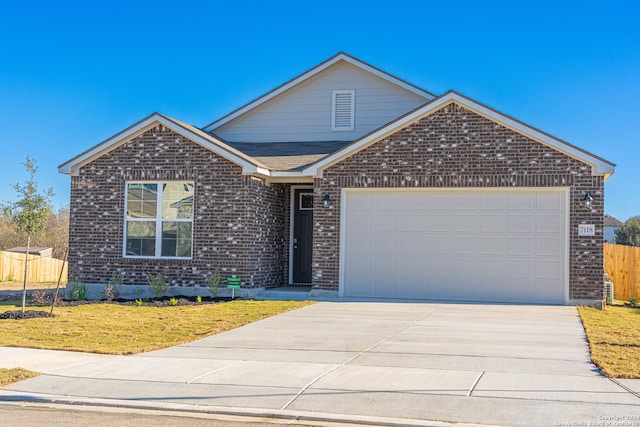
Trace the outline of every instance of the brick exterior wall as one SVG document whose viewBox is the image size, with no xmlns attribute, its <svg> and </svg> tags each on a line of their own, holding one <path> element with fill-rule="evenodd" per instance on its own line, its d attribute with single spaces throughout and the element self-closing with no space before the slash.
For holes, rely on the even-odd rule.
<svg viewBox="0 0 640 427">
<path fill-rule="evenodd" d="M 285 261 L 288 254 L 288 230 L 282 220 L 285 208 L 285 185 L 277 184 L 266 186 L 264 182 L 242 175 L 240 167 L 164 127 L 159 125 L 82 167 L 78 175 L 72 178 L 71 197 L 69 272 L 69 279 L 81 279 L 87 283 L 107 283 L 113 272 L 123 273 L 125 284 L 147 284 L 147 274 L 165 273 L 174 285 L 192 286 L 204 284 L 204 276 L 218 267 L 224 277 L 234 274 L 241 278 L 245 287 L 282 285 L 285 274 Z M 140 260 L 123 258 L 123 250 L 125 182 L 129 180 L 174 180 L 195 182 L 194 202 L 193 249 L 192 260 Z"/>
<path fill-rule="evenodd" d="M 316 206 L 314 214 L 313 286 L 317 289 L 338 290 L 340 218 L 340 189 L 345 188 L 397 188 L 570 187 L 569 220 L 569 299 L 603 300 L 603 245 L 604 177 L 592 176 L 590 166 L 517 133 L 456 104 L 450 104 L 407 127 L 324 170 L 323 177 L 315 180 Z M 580 223 L 596 224 L 596 237 L 578 237 L 577 230 Z M 585 192 L 590 192 L 594 198 L 592 210 L 585 209 L 583 199 Z M 326 193 L 330 194 L 332 206 L 323 210 L 321 196 Z"/>
</svg>

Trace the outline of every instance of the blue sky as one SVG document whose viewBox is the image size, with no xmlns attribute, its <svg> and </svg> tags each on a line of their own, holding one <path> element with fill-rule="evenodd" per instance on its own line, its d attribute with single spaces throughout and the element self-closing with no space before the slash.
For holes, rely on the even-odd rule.
<svg viewBox="0 0 640 427">
<path fill-rule="evenodd" d="M 640 4 L 636 1 L 470 1 L 322 2 L 260 1 L 161 1 L 60 2 L 22 0 L 3 4 L 0 20 L 0 144 L 3 162 L 0 171 L 0 201 L 16 200 L 11 184 L 25 181 L 23 162 L 27 153 L 37 160 L 41 187 L 54 187 L 56 208 L 68 205 L 70 177 L 57 173 L 58 165 L 156 111 L 199 126 L 205 125 L 342 50 L 439 95 L 451 88 L 617 164 L 616 174 L 606 183 L 606 211 L 622 220 L 640 213 L 640 137 L 636 127 L 640 121 Z"/>
</svg>

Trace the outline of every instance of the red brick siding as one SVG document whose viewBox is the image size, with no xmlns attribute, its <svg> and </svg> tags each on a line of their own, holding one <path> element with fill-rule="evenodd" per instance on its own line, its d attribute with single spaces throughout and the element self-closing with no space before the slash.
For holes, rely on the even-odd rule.
<svg viewBox="0 0 640 427">
<path fill-rule="evenodd" d="M 326 169 L 321 178 L 315 180 L 316 201 L 314 237 L 313 287 L 332 290 L 338 290 L 340 215 L 340 189 L 345 188 L 385 187 L 418 188 L 513 187 L 570 187 L 569 267 L 570 299 L 602 299 L 603 293 L 603 178 L 592 176 L 590 166 L 524 136 L 455 104 L 451 104 L 336 164 Z M 595 238 L 577 237 L 578 223 L 596 224 Z M 587 212 L 582 199 L 587 190 L 594 196 L 593 210 Z M 321 194 L 329 193 L 333 202 L 330 209 L 322 209 Z"/>
<path fill-rule="evenodd" d="M 284 273 L 281 264 L 285 236 L 280 215 L 284 207 L 284 185 L 268 187 L 243 175 L 240 167 L 162 126 L 157 126 L 82 167 L 78 175 L 72 178 L 71 199 L 69 277 L 81 279 L 88 283 L 106 283 L 114 272 L 122 272 L 126 284 L 145 284 L 148 273 L 163 272 L 174 284 L 187 285 L 203 284 L 205 275 L 217 267 L 222 270 L 223 277 L 234 274 L 242 278 L 244 286 L 274 286 L 281 283 Z M 122 255 L 124 223 L 124 199 L 125 183 L 129 180 L 186 180 L 195 181 L 193 248 L 192 260 L 147 260 L 125 259 Z"/>
</svg>

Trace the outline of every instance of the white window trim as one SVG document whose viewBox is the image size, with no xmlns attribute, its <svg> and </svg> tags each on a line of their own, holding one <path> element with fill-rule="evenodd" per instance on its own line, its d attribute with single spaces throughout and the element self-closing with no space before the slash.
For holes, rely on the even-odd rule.
<svg viewBox="0 0 640 427">
<path fill-rule="evenodd" d="M 331 111 L 332 109 L 331 127 L 332 131 L 353 131 L 355 122 L 355 90 L 333 90 L 332 93 L 332 100 Z M 336 96 L 344 94 L 348 94 L 351 96 L 350 115 L 350 126 L 336 126 Z"/>
<path fill-rule="evenodd" d="M 156 184 L 159 190 L 163 184 L 172 183 L 179 183 L 192 184 L 195 192 L 195 184 L 193 181 L 183 180 L 155 181 L 141 180 L 125 181 L 124 221 L 123 234 L 123 258 L 130 259 L 186 260 L 191 260 L 193 256 L 194 211 L 192 211 L 192 217 L 188 219 L 182 218 L 173 218 L 169 220 L 172 222 L 185 222 L 192 223 L 191 236 L 191 255 L 187 257 L 165 256 L 161 256 L 162 242 L 162 225 L 163 221 L 162 212 L 162 192 L 158 190 L 158 198 L 156 204 L 156 214 L 155 218 L 128 218 L 127 214 L 128 198 L 128 184 Z M 155 250 L 156 256 L 127 255 L 127 226 L 129 222 L 156 222 Z"/>
</svg>

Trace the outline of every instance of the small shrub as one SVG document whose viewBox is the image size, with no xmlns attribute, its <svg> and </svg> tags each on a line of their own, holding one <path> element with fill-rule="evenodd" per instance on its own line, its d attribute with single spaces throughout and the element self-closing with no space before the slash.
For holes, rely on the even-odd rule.
<svg viewBox="0 0 640 427">
<path fill-rule="evenodd" d="M 209 274 L 209 275 L 206 280 L 206 286 L 207 288 L 211 293 L 214 298 L 217 298 L 219 290 L 220 277 L 220 272 L 218 268 L 216 268 L 214 272 Z"/>
<path fill-rule="evenodd" d="M 14 282 L 15 280 L 15 275 L 13 270 L 11 270 L 6 279 L 6 281 L 10 282 Z"/>
<path fill-rule="evenodd" d="M 135 303 L 137 307 L 141 307 L 143 304 L 143 300 L 141 299 L 135 299 Z"/>
<path fill-rule="evenodd" d="M 120 274 L 114 272 L 111 277 L 109 281 L 108 285 L 112 287 L 113 297 L 114 299 L 119 297 L 122 284 L 123 284 L 123 276 Z"/>
<path fill-rule="evenodd" d="M 79 280 L 73 280 L 68 282 L 67 283 L 65 289 L 65 299 L 70 300 L 77 300 L 79 301 L 86 300 L 87 286 L 83 281 Z"/>
<path fill-rule="evenodd" d="M 32 298 L 33 304 L 39 306 L 43 306 L 48 305 L 50 301 L 50 297 L 49 296 L 45 290 L 37 290 L 32 293 Z"/>
<path fill-rule="evenodd" d="M 107 285 L 103 292 L 100 294 L 109 302 L 114 301 L 112 300 L 116 298 L 116 292 L 114 286 L 110 284 L 108 285 Z"/>
<path fill-rule="evenodd" d="M 611 300 L 610 296 L 606 296 L 605 299 L 605 303 L 606 305 L 610 305 L 611 304 Z"/>
<path fill-rule="evenodd" d="M 202 297 L 198 295 L 197 297 L 196 295 L 196 302 L 201 303 L 202 301 Z"/>
<path fill-rule="evenodd" d="M 178 304 L 178 300 L 174 297 L 173 296 L 170 300 L 170 305 L 173 306 L 177 306 Z"/>
<path fill-rule="evenodd" d="M 638 298 L 634 296 L 633 296 L 629 298 L 629 303 L 633 306 L 637 306 L 638 304 Z"/>
<path fill-rule="evenodd" d="M 163 273 L 159 273 L 154 276 L 148 275 L 148 283 L 153 293 L 156 298 L 163 296 L 166 292 L 168 288 L 167 278 Z"/>
</svg>

